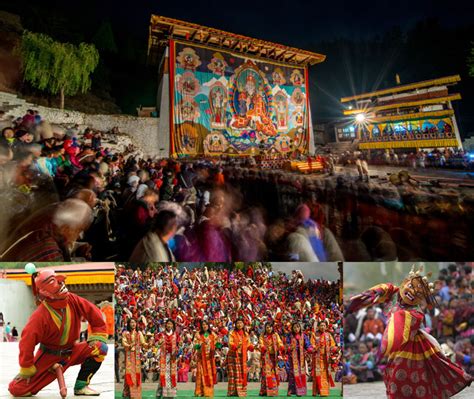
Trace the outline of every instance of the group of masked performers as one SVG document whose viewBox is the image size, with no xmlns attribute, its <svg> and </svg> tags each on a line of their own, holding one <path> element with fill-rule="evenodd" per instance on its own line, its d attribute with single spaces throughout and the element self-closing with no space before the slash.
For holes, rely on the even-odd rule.
<svg viewBox="0 0 474 399">
<path fill-rule="evenodd" d="M 235 328 L 229 334 L 227 360 L 228 387 L 226 396 L 243 397 L 247 396 L 248 369 L 247 358 L 248 352 L 260 350 L 262 367 L 260 396 L 278 396 L 279 390 L 278 359 L 280 355 L 287 355 L 286 367 L 288 376 L 288 396 L 303 396 L 307 395 L 306 358 L 311 358 L 311 364 L 313 385 L 312 396 L 329 396 L 329 390 L 334 384 L 331 374 L 331 350 L 337 348 L 333 338 L 327 330 L 327 324 L 324 320 L 318 323 L 318 329 L 308 336 L 303 332 L 299 323 L 295 322 L 291 325 L 291 331 L 284 341 L 274 329 L 272 322 L 267 322 L 257 345 L 251 343 L 249 335 L 246 331 L 243 319 L 239 318 L 235 323 Z M 196 384 L 194 393 L 196 397 L 214 397 L 214 387 L 217 383 L 216 360 L 216 350 L 222 347 L 219 337 L 212 332 L 208 321 L 203 320 L 193 340 L 194 359 L 196 366 Z M 165 331 L 158 340 L 160 373 L 156 398 L 177 398 L 177 361 L 179 338 L 173 321 L 168 320 L 165 325 Z M 122 341 L 125 352 L 125 361 L 126 365 L 123 398 L 141 398 L 141 377 L 140 348 L 149 346 L 141 332 L 137 331 L 137 324 L 132 318 L 127 325 L 127 331 L 123 333 Z"/>
</svg>

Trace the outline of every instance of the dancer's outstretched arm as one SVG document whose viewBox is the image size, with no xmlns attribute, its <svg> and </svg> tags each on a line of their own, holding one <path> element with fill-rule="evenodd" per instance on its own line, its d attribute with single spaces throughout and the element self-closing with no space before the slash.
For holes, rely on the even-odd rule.
<svg viewBox="0 0 474 399">
<path fill-rule="evenodd" d="M 394 296 L 398 293 L 399 289 L 398 287 L 390 283 L 383 283 L 375 286 L 366 291 L 351 298 L 350 303 L 346 310 L 347 313 L 351 313 L 356 312 L 362 308 L 371 306 L 375 304 L 378 304 L 390 302 Z"/>
</svg>

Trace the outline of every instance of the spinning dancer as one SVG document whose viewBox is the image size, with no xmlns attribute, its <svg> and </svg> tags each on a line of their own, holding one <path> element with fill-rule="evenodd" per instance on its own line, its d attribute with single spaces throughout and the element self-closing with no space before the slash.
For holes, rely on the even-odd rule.
<svg viewBox="0 0 474 399">
<path fill-rule="evenodd" d="M 431 273 L 421 276 L 422 268 L 415 270 L 413 266 L 411 271 L 398 288 L 390 283 L 378 285 L 352 298 L 347 312 L 354 312 L 364 307 L 379 303 L 385 303 L 389 305 L 388 311 L 390 319 L 387 327 L 384 332 L 381 345 L 381 354 L 386 360 L 387 366 L 384 373 L 387 397 L 391 399 L 413 398 L 430 399 L 436 398 L 442 399 L 454 396 L 472 382 L 472 378 L 460 367 L 449 360 L 442 352 L 439 343 L 421 327 L 425 316 L 419 307 L 425 302 L 429 307 L 437 303 L 434 297 L 434 283 L 427 283 Z"/>
<path fill-rule="evenodd" d="M 326 331 L 327 325 L 327 321 L 320 321 L 318 325 L 319 331 L 312 333 L 310 342 L 313 348 L 312 359 L 313 391 L 312 392 L 313 396 L 329 396 L 330 391 L 330 387 L 334 387 L 335 385 L 330 372 L 331 360 L 331 352 L 332 348 L 337 348 L 332 335 Z"/>
<path fill-rule="evenodd" d="M 235 324 L 235 330 L 232 331 L 229 336 L 229 351 L 227 356 L 228 378 L 228 389 L 227 396 L 232 396 L 245 397 L 247 394 L 247 376 L 248 372 L 247 357 L 247 351 L 253 351 L 253 347 L 250 342 L 248 333 L 244 329 L 244 322 L 242 318 L 238 318 Z"/>
<path fill-rule="evenodd" d="M 279 378 L 277 370 L 278 353 L 284 351 L 283 343 L 278 333 L 274 332 L 273 323 L 268 321 L 265 325 L 265 330 L 259 339 L 259 348 L 261 352 L 262 360 L 262 371 L 260 396 L 278 396 Z"/>
<path fill-rule="evenodd" d="M 215 356 L 215 349 L 222 346 L 217 340 L 217 336 L 209 328 L 209 323 L 202 319 L 201 324 L 200 331 L 195 335 L 193 345 L 195 352 L 197 368 L 196 369 L 196 378 L 195 397 L 214 397 L 214 386 L 217 382 L 217 378 Z"/>
<path fill-rule="evenodd" d="M 89 387 L 90 380 L 100 367 L 108 349 L 106 342 L 107 336 L 107 329 L 100 310 L 90 302 L 76 295 L 69 292 L 64 282 L 65 276 L 56 274 L 53 270 L 43 270 L 37 273 L 34 267 L 26 270 L 32 273 L 32 284 L 33 292 L 39 302 L 39 306 L 33 313 L 23 330 L 19 344 L 20 352 L 19 356 L 20 372 L 9 385 L 9 391 L 14 396 L 29 396 L 37 394 L 40 390 L 52 382 L 57 376 L 61 387 L 61 396 L 65 397 L 66 392 L 61 370 L 66 371 L 68 367 L 78 364 L 82 364 L 74 388 L 74 395 L 92 395 L 96 396 L 100 394 Z M 84 319 L 88 321 L 91 331 L 87 342 L 78 342 L 81 323 Z M 35 355 L 34 349 L 37 344 L 41 344 Z"/>
</svg>

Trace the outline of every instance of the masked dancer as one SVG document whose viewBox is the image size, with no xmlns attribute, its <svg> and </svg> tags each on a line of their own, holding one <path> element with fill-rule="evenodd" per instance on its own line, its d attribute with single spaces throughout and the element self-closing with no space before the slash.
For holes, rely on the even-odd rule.
<svg viewBox="0 0 474 399">
<path fill-rule="evenodd" d="M 420 306 L 426 304 L 429 308 L 436 304 L 434 294 L 434 284 L 427 281 L 432 274 L 422 275 L 422 267 L 417 270 L 413 267 L 409 274 L 398 287 L 390 283 L 380 284 L 352 298 L 346 312 L 355 312 L 362 308 L 376 304 L 386 304 L 389 321 L 383 335 L 380 351 L 386 362 L 384 377 L 387 397 L 391 399 L 412 398 L 426 399 L 451 397 L 472 383 L 472 378 L 460 367 L 449 360 L 443 353 L 438 342 L 421 327 L 425 316 Z"/>
<path fill-rule="evenodd" d="M 9 391 L 14 396 L 29 396 L 34 395 L 58 377 L 62 397 L 67 390 L 62 374 L 72 365 L 81 365 L 74 387 L 74 394 L 98 396 L 100 393 L 89 387 L 90 380 L 99 369 L 108 351 L 107 340 L 107 328 L 99 309 L 87 300 L 69 292 L 65 284 L 65 276 L 48 269 L 37 272 L 35 267 L 26 270 L 32 273 L 31 279 L 33 292 L 39 305 L 30 317 L 23 330 L 19 344 L 19 359 L 20 371 L 13 381 L 9 385 Z M 87 342 L 78 342 L 80 334 L 82 320 L 87 320 L 91 330 Z M 39 348 L 35 355 L 34 350 L 39 343 Z"/>
</svg>

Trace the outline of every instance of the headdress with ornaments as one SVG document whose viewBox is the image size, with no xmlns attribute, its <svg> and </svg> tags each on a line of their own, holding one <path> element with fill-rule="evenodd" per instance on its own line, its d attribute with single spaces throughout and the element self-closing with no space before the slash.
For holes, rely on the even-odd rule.
<svg viewBox="0 0 474 399">
<path fill-rule="evenodd" d="M 416 281 L 421 283 L 421 293 L 424 297 L 426 301 L 429 306 L 433 306 L 438 305 L 434 295 L 435 293 L 435 285 L 433 282 L 429 282 L 429 278 L 432 276 L 432 272 L 427 272 L 424 276 L 422 275 L 423 271 L 423 264 L 417 268 L 413 265 L 407 277 L 405 278 L 404 283 Z"/>
<path fill-rule="evenodd" d="M 224 61 L 224 58 L 222 54 L 218 52 L 217 52 L 213 54 L 213 57 L 220 60 Z"/>
<path fill-rule="evenodd" d="M 248 74 L 246 80 L 248 82 L 256 83 L 256 80 L 254 76 L 252 75 L 254 74 Z"/>
</svg>

